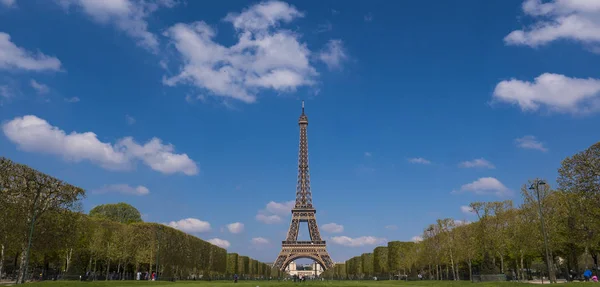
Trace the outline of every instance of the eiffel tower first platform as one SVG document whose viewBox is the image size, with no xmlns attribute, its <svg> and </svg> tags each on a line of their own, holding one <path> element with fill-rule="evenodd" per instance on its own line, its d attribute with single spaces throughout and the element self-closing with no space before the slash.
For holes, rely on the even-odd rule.
<svg viewBox="0 0 600 287">
<path fill-rule="evenodd" d="M 300 135 L 298 163 L 298 176 L 295 206 L 291 211 L 292 217 L 286 240 L 282 242 L 282 249 L 274 263 L 274 267 L 284 271 L 289 264 L 297 259 L 304 258 L 311 259 L 320 264 L 325 271 L 334 265 L 326 249 L 326 242 L 322 240 L 320 234 L 316 219 L 316 210 L 312 204 L 312 194 L 310 186 L 310 181 L 308 159 L 308 152 L 307 133 L 308 119 L 304 112 L 304 100 L 302 103 L 302 113 L 299 119 Z M 307 222 L 310 236 L 310 241 L 298 241 L 299 226 L 301 222 Z"/>
</svg>

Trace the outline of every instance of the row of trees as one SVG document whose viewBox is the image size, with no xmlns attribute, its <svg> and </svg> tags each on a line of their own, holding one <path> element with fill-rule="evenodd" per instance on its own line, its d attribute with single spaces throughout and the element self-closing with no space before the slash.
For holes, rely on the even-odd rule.
<svg viewBox="0 0 600 287">
<path fill-rule="evenodd" d="M 106 205 L 94 208 L 88 215 L 82 213 L 80 202 L 85 195 L 84 190 L 37 171 L 25 165 L 17 164 L 5 158 L 0 158 L 0 239 L 0 279 L 11 273 L 20 283 L 32 275 L 46 277 L 58 275 L 88 275 L 104 279 L 133 278 L 137 272 L 151 273 L 158 271 L 159 276 L 182 278 L 209 278 L 237 274 L 244 278 L 271 276 L 270 266 L 250 258 L 233 253 L 227 254 L 226 250 L 166 225 L 142 222 L 138 210 L 126 204 Z"/>
<path fill-rule="evenodd" d="M 345 262 L 344 267 L 327 271 L 323 276 L 335 278 L 356 278 L 402 276 L 416 277 L 418 273 L 426 278 L 455 280 L 472 279 L 474 274 L 503 274 L 522 280 L 528 279 L 533 276 L 548 275 L 551 281 L 555 281 L 557 276 L 568 278 L 580 276 L 587 267 L 598 271 L 598 257 L 600 251 L 600 204 L 600 142 L 585 150 L 563 160 L 558 173 L 558 189 L 552 189 L 546 181 L 537 179 L 531 180 L 521 188 L 522 202 L 517 208 L 511 200 L 492 202 L 475 202 L 470 204 L 470 210 L 477 219 L 474 223 L 448 218 L 438 220 L 425 229 L 419 241 L 415 242 L 392 241 L 386 246 L 377 247 L 373 252 L 354 257 Z M 546 244 L 548 248 L 548 260 L 546 260 Z"/>
</svg>

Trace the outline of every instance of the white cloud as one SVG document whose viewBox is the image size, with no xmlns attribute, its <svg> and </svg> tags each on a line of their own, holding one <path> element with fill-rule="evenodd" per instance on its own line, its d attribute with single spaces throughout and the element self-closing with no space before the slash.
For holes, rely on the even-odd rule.
<svg viewBox="0 0 600 287">
<path fill-rule="evenodd" d="M 257 220 L 267 224 L 275 224 L 283 222 L 283 217 L 287 216 L 291 214 L 291 210 L 295 205 L 295 201 L 279 202 L 270 201 L 263 210 L 259 210 L 258 214 L 256 216 Z"/>
<path fill-rule="evenodd" d="M 229 241 L 222 239 L 216 238 L 211 239 L 207 240 L 207 242 L 225 249 L 229 248 L 230 246 L 231 245 Z"/>
<path fill-rule="evenodd" d="M 243 232 L 244 228 L 244 224 L 239 222 L 235 222 L 227 225 L 227 229 L 228 229 L 230 233 L 237 234 Z"/>
<path fill-rule="evenodd" d="M 372 155 L 372 153 L 370 152 L 365 152 L 364 155 L 366 157 L 371 157 Z"/>
<path fill-rule="evenodd" d="M 315 33 L 319 33 L 328 32 L 333 30 L 333 26 L 332 25 L 330 22 L 328 22 L 324 24 L 319 24 L 317 29 L 316 29 Z"/>
<path fill-rule="evenodd" d="M 162 79 L 165 85 L 172 86 L 179 84 L 191 84 L 199 88 L 209 91 L 214 95 L 240 100 L 247 103 L 255 102 L 259 90 L 273 90 L 279 92 L 295 91 L 297 87 L 312 85 L 317 73 L 309 62 L 310 52 L 305 44 L 299 42 L 299 35 L 294 32 L 278 28 L 281 22 L 287 23 L 298 17 L 303 17 L 302 13 L 286 3 L 278 1 L 261 2 L 251 7 L 240 14 L 230 13 L 225 17 L 225 21 L 232 23 L 237 33 L 237 43 L 229 47 L 224 46 L 214 41 L 216 34 L 213 28 L 201 21 L 188 24 L 178 23 L 168 29 L 164 35 L 170 38 L 181 57 L 183 64 L 178 75 Z"/>
<path fill-rule="evenodd" d="M 291 214 L 291 210 L 295 205 L 295 201 L 293 200 L 291 201 L 284 202 L 278 203 L 279 202 L 270 201 L 266 206 L 266 211 L 278 215 L 283 216 Z"/>
<path fill-rule="evenodd" d="M 423 158 L 418 157 L 420 158 L 411 158 L 408 160 L 410 163 L 421 164 L 428 164 L 432 163 L 428 160 Z"/>
<path fill-rule="evenodd" d="M 1 96 L 8 99 L 14 96 L 14 92 L 12 88 L 7 85 L 1 85 L 0 88 L 0 96 Z"/>
<path fill-rule="evenodd" d="M 80 101 L 81 100 L 77 97 L 74 97 L 70 98 L 65 98 L 65 101 L 69 103 L 75 103 Z"/>
<path fill-rule="evenodd" d="M 475 159 L 471 161 L 466 161 L 459 163 L 459 167 L 466 168 L 482 168 L 495 169 L 495 167 L 492 163 L 488 161 L 483 158 L 478 158 L 480 159 Z"/>
<path fill-rule="evenodd" d="M 502 102 L 518 105 L 522 111 L 536 111 L 542 106 L 552 111 L 557 112 L 577 114 L 595 112 L 600 110 L 600 79 L 588 78 L 572 78 L 559 74 L 545 73 L 535 78 L 532 82 L 513 79 L 502 81 L 496 85 L 493 94 L 493 99 Z"/>
<path fill-rule="evenodd" d="M 474 212 L 470 206 L 461 206 L 460 208 L 462 213 L 468 214 L 470 215 L 474 214 Z"/>
<path fill-rule="evenodd" d="M 343 225 L 341 225 L 334 223 L 330 223 L 322 225 L 321 229 L 326 232 L 333 233 L 339 233 L 343 232 L 344 228 Z"/>
<path fill-rule="evenodd" d="M 49 88 L 47 85 L 39 83 L 36 80 L 32 79 L 31 79 L 30 83 L 31 87 L 35 89 L 36 90 L 38 94 L 44 94 L 48 93 L 50 89 Z"/>
<path fill-rule="evenodd" d="M 596 0 L 555 0 L 542 2 L 541 0 L 525 0 L 522 6 L 524 13 L 532 17 L 537 21 L 526 29 L 513 31 L 504 38 L 505 43 L 509 45 L 524 45 L 532 47 L 536 47 L 542 45 L 558 40 L 570 40 L 580 42 L 586 44 L 596 44 L 600 43 L 600 2 Z"/>
<path fill-rule="evenodd" d="M 529 135 L 527 135 L 520 138 L 515 139 L 515 142 L 518 147 L 526 149 L 533 149 L 538 150 L 544 152 L 548 151 L 548 150 L 544 145 L 543 143 L 537 140 L 535 136 Z"/>
<path fill-rule="evenodd" d="M 17 117 L 10 121 L 3 124 L 2 129 L 7 138 L 24 151 L 44 153 L 58 155 L 69 161 L 78 162 L 86 160 L 99 165 L 104 168 L 112 170 L 128 170 L 136 160 L 140 160 L 152 169 L 165 174 L 170 174 L 180 172 L 190 176 L 198 173 L 198 166 L 185 154 L 173 154 L 174 148 L 171 144 L 163 145 L 160 139 L 154 138 L 143 145 L 139 145 L 130 137 L 126 137 L 113 144 L 101 142 L 93 132 L 86 132 L 82 133 L 72 132 L 68 134 L 57 127 L 51 125 L 45 120 L 32 115 L 27 115 L 22 117 Z"/>
<path fill-rule="evenodd" d="M 44 71 L 48 70 L 53 71 L 59 71 L 61 67 L 61 63 L 60 60 L 54 57 L 48 56 L 40 52 L 33 53 L 15 45 L 11 40 L 10 34 L 0 32 L 0 69 L 19 69 L 31 71 Z"/>
<path fill-rule="evenodd" d="M 152 52 L 157 52 L 159 44 L 155 35 L 148 31 L 148 23 L 146 20 L 152 13 L 162 7 L 170 8 L 176 5 L 176 1 L 170 0 L 146 1 L 118 0 L 105 1 L 87 0 L 57 0 L 67 11 L 71 6 L 75 6 L 79 8 L 94 21 L 100 24 L 110 24 L 114 26 L 136 40 L 138 45 Z"/>
<path fill-rule="evenodd" d="M 265 238 L 261 237 L 254 237 L 256 238 L 252 238 L 251 243 L 254 245 L 262 245 L 269 244 L 269 240 Z"/>
<path fill-rule="evenodd" d="M 384 227 L 387 229 L 390 230 L 396 230 L 399 228 L 395 225 L 388 225 Z"/>
<path fill-rule="evenodd" d="M 419 242 L 423 240 L 424 239 L 420 236 L 413 236 L 411 239 L 411 241 L 417 243 L 415 242 Z"/>
<path fill-rule="evenodd" d="M 93 190 L 92 192 L 97 194 L 101 194 L 105 193 L 114 192 L 125 194 L 134 195 L 147 195 L 150 193 L 148 188 L 140 185 L 136 187 L 133 187 L 127 184 L 115 184 L 111 185 L 107 185 L 99 189 Z"/>
<path fill-rule="evenodd" d="M 132 125 L 135 124 L 136 121 L 135 118 L 129 115 L 126 115 L 126 121 L 128 125 Z"/>
<path fill-rule="evenodd" d="M 331 238 L 331 241 L 336 244 L 351 247 L 355 247 L 367 245 L 373 245 L 382 244 L 387 242 L 387 239 L 383 238 L 379 238 L 371 236 L 365 236 L 354 238 L 349 237 L 345 236 L 336 236 Z"/>
<path fill-rule="evenodd" d="M 13 7 L 15 5 L 16 1 L 17 0 L 0 0 L 0 4 L 2 4 L 7 7 Z"/>
<path fill-rule="evenodd" d="M 188 218 L 186 219 L 182 219 L 178 221 L 172 221 L 165 225 L 178 229 L 187 233 L 197 233 L 206 232 L 211 230 L 211 226 L 209 222 L 204 221 L 194 218 Z"/>
<path fill-rule="evenodd" d="M 259 213 L 259 214 L 256 215 L 256 219 L 266 224 L 275 224 L 280 223 L 282 222 L 282 218 L 280 216 L 276 215 L 267 215 Z"/>
<path fill-rule="evenodd" d="M 492 194 L 500 197 L 510 195 L 512 192 L 498 180 L 492 177 L 483 177 L 485 178 L 480 178 L 474 182 L 462 185 L 459 191 L 453 191 L 453 193 L 466 192 L 470 192 L 481 195 Z"/>
<path fill-rule="evenodd" d="M 347 59 L 347 56 L 341 40 L 329 40 L 324 49 L 321 50 L 318 55 L 319 59 L 325 63 L 330 70 L 339 69 L 343 61 Z"/>
</svg>

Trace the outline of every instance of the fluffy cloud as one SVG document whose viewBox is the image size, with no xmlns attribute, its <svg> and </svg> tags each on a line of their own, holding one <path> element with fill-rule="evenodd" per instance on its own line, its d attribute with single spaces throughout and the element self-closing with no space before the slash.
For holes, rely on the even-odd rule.
<svg viewBox="0 0 600 287">
<path fill-rule="evenodd" d="M 466 168 L 483 168 L 494 169 L 495 167 L 492 163 L 488 161 L 483 158 L 478 158 L 480 159 L 475 159 L 471 161 L 466 161 L 459 163 L 459 167 Z"/>
<path fill-rule="evenodd" d="M 30 82 L 31 87 L 35 89 L 36 90 L 38 94 L 45 94 L 49 92 L 49 88 L 47 85 L 39 83 L 35 80 L 32 79 Z"/>
<path fill-rule="evenodd" d="M 187 233 L 197 233 L 206 232 L 211 230 L 211 226 L 209 222 L 204 221 L 194 218 L 188 218 L 186 219 L 182 219 L 178 221 L 172 221 L 165 225 L 178 229 Z"/>
<path fill-rule="evenodd" d="M 536 19 L 536 22 L 526 29 L 513 31 L 504 38 L 505 43 L 512 45 L 523 45 L 534 47 L 546 44 L 553 41 L 562 39 L 578 41 L 587 44 L 596 44 L 600 43 L 600 2 L 596 0 L 554 0 L 550 1 L 532 0 L 525 0 L 522 6 L 524 13 Z"/>
<path fill-rule="evenodd" d="M 115 144 L 101 142 L 93 132 L 87 132 L 81 133 L 73 132 L 69 134 L 55 126 L 50 125 L 47 121 L 32 115 L 21 116 L 3 124 L 2 129 L 7 138 L 24 151 L 44 153 L 58 155 L 69 161 L 78 162 L 86 160 L 111 170 L 126 170 L 131 168 L 134 161 L 138 160 L 143 162 L 153 170 L 166 174 L 170 174 L 179 172 L 188 175 L 198 174 L 198 166 L 185 154 L 175 154 L 173 145 L 164 145 L 159 138 L 154 138 L 143 145 L 139 145 L 130 137 L 123 138 Z"/>
<path fill-rule="evenodd" d="M 474 212 L 472 208 L 468 206 L 461 206 L 460 208 L 462 213 L 468 214 L 470 215 L 474 213 Z"/>
<path fill-rule="evenodd" d="M 123 0 L 99 1 L 91 0 L 57 0 L 67 11 L 71 6 L 75 6 L 79 8 L 96 22 L 102 24 L 110 24 L 114 26 L 136 40 L 138 45 L 147 49 L 153 52 L 157 52 L 159 43 L 155 35 L 148 31 L 148 24 L 146 20 L 152 13 L 162 7 L 170 8 L 176 5 L 176 1 L 172 0 L 141 1 Z"/>
<path fill-rule="evenodd" d="M 544 152 L 548 151 L 548 150 L 544 145 L 543 143 L 537 140 L 535 136 L 530 135 L 526 135 L 526 136 L 519 138 L 515 139 L 515 143 L 518 147 L 526 149 L 533 149 L 538 150 Z"/>
<path fill-rule="evenodd" d="M 208 240 L 207 241 L 212 244 L 223 248 L 226 249 L 230 247 L 230 242 L 226 240 L 217 238 L 213 238 Z"/>
<path fill-rule="evenodd" d="M 266 206 L 266 211 L 281 216 L 285 216 L 290 214 L 292 209 L 295 205 L 295 201 L 293 200 L 291 201 L 284 202 L 278 203 L 279 202 L 270 201 Z"/>
<path fill-rule="evenodd" d="M 261 237 L 254 237 L 256 238 L 252 238 L 251 243 L 254 245 L 262 245 L 269 244 L 269 240 L 265 238 Z"/>
<path fill-rule="evenodd" d="M 15 5 L 16 1 L 17 0 L 0 0 L 0 4 L 1 4 L 7 7 L 11 7 Z"/>
<path fill-rule="evenodd" d="M 541 106 L 545 107 L 551 111 L 575 114 L 597 112 L 600 108 L 600 79 L 586 78 L 572 78 L 559 74 L 545 73 L 535 78 L 532 82 L 513 79 L 502 81 L 496 85 L 493 94 L 493 99 L 502 102 L 518 105 L 523 111 L 537 111 Z"/>
<path fill-rule="evenodd" d="M 129 115 L 126 115 L 126 121 L 128 125 L 132 125 L 135 124 L 136 121 L 135 118 Z"/>
<path fill-rule="evenodd" d="M 244 228 L 244 224 L 239 222 L 235 222 L 227 225 L 227 228 L 230 233 L 237 234 L 243 232 Z"/>
<path fill-rule="evenodd" d="M 347 59 L 347 56 L 341 40 L 329 40 L 324 49 L 319 52 L 318 57 L 321 61 L 325 63 L 330 70 L 339 69 L 343 61 Z"/>
<path fill-rule="evenodd" d="M 428 164 L 432 163 L 428 160 L 423 158 L 418 157 L 420 158 L 411 158 L 407 160 L 411 163 L 420 164 Z"/>
<path fill-rule="evenodd" d="M 277 215 L 270 215 L 260 214 L 261 213 L 257 214 L 255 218 L 259 221 L 264 223 L 267 224 L 277 224 L 282 222 L 283 221 L 281 217 Z"/>
<path fill-rule="evenodd" d="M 127 184 L 115 184 L 111 185 L 107 185 L 99 189 L 94 190 L 91 192 L 99 194 L 113 192 L 132 195 L 145 195 L 149 194 L 149 189 L 144 186 L 141 186 L 133 187 Z"/>
<path fill-rule="evenodd" d="M 33 53 L 17 46 L 12 42 L 9 34 L 0 32 L 0 69 L 18 69 L 30 71 L 44 71 L 48 70 L 53 71 L 59 71 L 61 67 L 61 62 L 57 58 L 46 55 L 40 52 Z"/>
<path fill-rule="evenodd" d="M 290 201 L 278 203 L 279 202 L 270 201 L 263 210 L 259 210 L 259 211 L 255 218 L 260 221 L 266 224 L 275 224 L 283 222 L 283 217 L 291 214 L 291 209 L 295 206 L 295 201 Z"/>
<path fill-rule="evenodd" d="M 7 85 L 1 85 L 0 88 L 0 96 L 4 98 L 10 98 L 14 96 L 14 92 L 12 88 Z"/>
<path fill-rule="evenodd" d="M 341 225 L 334 223 L 330 223 L 322 225 L 321 229 L 326 232 L 333 233 L 339 233 L 343 232 L 344 228 L 343 225 Z"/>
<path fill-rule="evenodd" d="M 388 241 L 384 238 L 379 238 L 371 236 L 365 236 L 354 238 L 349 237 L 345 236 L 337 236 L 331 238 L 331 241 L 336 244 L 351 247 L 355 247 L 367 245 L 373 245 L 382 244 Z"/>
<path fill-rule="evenodd" d="M 260 90 L 273 90 L 279 92 L 293 91 L 298 87 L 312 85 L 317 74 L 309 61 L 310 52 L 305 44 L 299 42 L 299 34 L 279 28 L 280 23 L 286 23 L 304 15 L 295 8 L 281 1 L 269 1 L 254 5 L 239 14 L 229 13 L 224 20 L 232 24 L 237 32 L 237 43 L 229 47 L 224 46 L 214 41 L 216 33 L 212 27 L 201 21 L 188 24 L 179 23 L 167 29 L 164 35 L 171 39 L 183 62 L 178 75 L 164 78 L 163 83 L 169 86 L 181 84 L 190 84 L 209 91 L 214 95 L 240 100 L 249 104 L 256 100 L 256 93 Z"/>
<path fill-rule="evenodd" d="M 415 242 L 419 242 L 423 240 L 424 239 L 420 236 L 413 236 L 411 239 L 411 241 L 417 243 Z"/>
<path fill-rule="evenodd" d="M 483 177 L 485 178 L 480 178 L 474 182 L 462 185 L 459 191 L 453 191 L 453 193 L 466 192 L 470 192 L 481 195 L 492 194 L 499 196 L 506 196 L 511 194 L 511 191 L 498 180 L 492 177 Z"/>
</svg>

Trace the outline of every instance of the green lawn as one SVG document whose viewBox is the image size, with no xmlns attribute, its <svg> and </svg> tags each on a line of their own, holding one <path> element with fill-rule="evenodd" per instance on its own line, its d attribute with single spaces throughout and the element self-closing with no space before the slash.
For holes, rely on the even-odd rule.
<svg viewBox="0 0 600 287">
<path fill-rule="evenodd" d="M 168 282 L 126 281 L 122 282 L 116 281 L 111 281 L 107 282 L 103 281 L 89 282 L 67 281 L 61 281 L 57 282 L 44 282 L 27 284 L 27 286 L 42 287 L 73 287 L 78 286 L 101 287 L 127 287 L 131 286 L 176 287 L 214 287 L 264 287 L 287 286 L 291 287 L 295 286 L 302 287 L 372 287 L 416 287 L 421 286 L 425 287 L 432 286 L 443 286 L 456 287 L 460 286 L 487 287 L 497 286 L 501 287 L 540 286 L 536 284 L 520 283 L 498 282 L 483 283 L 455 282 L 418 281 L 414 282 L 390 281 L 339 281 L 311 282 L 309 281 L 301 283 L 270 281 L 241 281 L 236 284 L 229 281 L 182 281 L 174 283 Z M 598 283 L 578 283 L 560 284 L 558 286 L 598 286 Z"/>
</svg>

